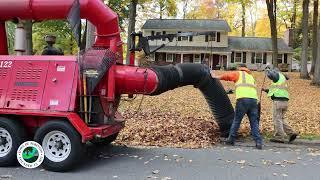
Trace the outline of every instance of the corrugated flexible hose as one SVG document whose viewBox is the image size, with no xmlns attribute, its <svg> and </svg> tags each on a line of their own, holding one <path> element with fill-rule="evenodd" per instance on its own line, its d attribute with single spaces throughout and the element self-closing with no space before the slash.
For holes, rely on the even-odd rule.
<svg viewBox="0 0 320 180">
<path fill-rule="evenodd" d="M 221 136 L 227 136 L 233 120 L 234 116 L 234 110 L 229 98 L 226 93 L 220 81 L 211 77 L 210 70 L 208 66 L 203 64 L 185 63 L 181 64 L 162 66 L 154 66 L 150 68 L 157 74 L 159 80 L 159 84 L 155 92 L 150 95 L 157 95 L 170 90 L 174 89 L 178 87 L 189 85 L 193 85 L 199 89 L 203 94 L 220 129 Z"/>
</svg>

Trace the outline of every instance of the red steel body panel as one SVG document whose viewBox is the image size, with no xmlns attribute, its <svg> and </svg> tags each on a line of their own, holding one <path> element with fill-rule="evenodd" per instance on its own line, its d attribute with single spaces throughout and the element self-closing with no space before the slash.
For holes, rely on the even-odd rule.
<svg viewBox="0 0 320 180">
<path fill-rule="evenodd" d="M 48 66 L 49 62 L 47 61 L 12 61 L 12 66 L 10 69 L 12 72 L 10 80 L 8 83 L 8 88 L 6 93 L 6 97 L 5 104 L 4 108 L 13 109 L 17 109 L 40 110 L 40 106 L 41 106 L 44 88 L 45 83 L 46 79 Z"/>
<path fill-rule="evenodd" d="M 75 66 L 74 77 L 72 88 L 71 98 L 70 100 L 69 111 L 74 111 L 75 109 L 76 103 L 77 91 L 78 87 L 78 83 L 79 73 L 78 66 Z"/>
<path fill-rule="evenodd" d="M 10 61 L 6 61 L 0 60 L 0 108 L 3 108 L 5 104 L 6 93 L 8 88 L 8 85 L 10 81 L 11 75 L 12 74 L 11 67 L 13 62 L 11 60 L 11 65 L 9 65 Z"/>
<path fill-rule="evenodd" d="M 41 110 L 60 111 L 68 111 L 69 109 L 70 102 L 71 98 L 73 82 L 74 78 L 76 62 L 68 62 L 58 61 L 60 62 L 54 61 L 50 61 L 48 69 L 47 79 L 44 91 L 43 99 L 41 107 Z"/>
</svg>

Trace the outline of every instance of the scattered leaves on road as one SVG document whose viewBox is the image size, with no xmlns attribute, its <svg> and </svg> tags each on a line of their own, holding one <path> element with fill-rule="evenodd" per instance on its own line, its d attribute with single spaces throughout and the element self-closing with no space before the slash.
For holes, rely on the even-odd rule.
<svg viewBox="0 0 320 180">
<path fill-rule="evenodd" d="M 157 174 L 161 171 L 157 170 L 152 171 L 153 174 Z"/>
<path fill-rule="evenodd" d="M 246 163 L 246 161 L 244 160 L 239 160 L 241 161 L 236 161 L 237 164 L 242 164 L 242 165 Z"/>
</svg>

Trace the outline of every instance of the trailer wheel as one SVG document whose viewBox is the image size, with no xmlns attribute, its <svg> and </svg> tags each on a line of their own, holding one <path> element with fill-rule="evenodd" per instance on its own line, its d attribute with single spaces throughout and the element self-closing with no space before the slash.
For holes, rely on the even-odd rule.
<svg viewBox="0 0 320 180">
<path fill-rule="evenodd" d="M 115 133 L 117 134 L 114 134 L 105 138 L 96 140 L 91 140 L 90 142 L 98 146 L 106 146 L 110 144 L 114 141 L 115 141 L 119 133 Z"/>
<path fill-rule="evenodd" d="M 75 167 L 83 154 L 84 144 L 82 144 L 80 135 L 78 133 L 69 123 L 61 120 L 56 121 L 50 121 L 45 124 L 38 129 L 35 135 L 35 141 L 41 144 L 44 150 L 45 156 L 42 166 L 46 169 L 52 171 L 66 171 L 71 169 Z"/>
<path fill-rule="evenodd" d="M 0 166 L 12 166 L 17 164 L 17 151 L 20 145 L 25 141 L 26 137 L 25 129 L 23 127 L 19 122 L 10 119 L 4 118 L 0 118 Z"/>
</svg>

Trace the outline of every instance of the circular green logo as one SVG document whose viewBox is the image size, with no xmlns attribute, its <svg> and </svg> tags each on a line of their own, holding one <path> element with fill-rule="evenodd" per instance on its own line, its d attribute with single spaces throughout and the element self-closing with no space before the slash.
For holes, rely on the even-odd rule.
<svg viewBox="0 0 320 180">
<path fill-rule="evenodd" d="M 18 161 L 23 167 L 28 168 L 35 168 L 37 167 L 43 162 L 44 158 L 44 152 L 42 147 L 41 146 L 41 145 L 36 142 L 32 141 L 27 141 L 20 145 L 17 152 L 17 157 Z"/>
<path fill-rule="evenodd" d="M 23 159 L 27 162 L 29 163 L 33 163 L 37 160 L 39 156 L 39 152 L 38 151 L 35 147 L 29 147 L 31 146 L 27 147 L 23 150 L 22 155 Z"/>
</svg>

